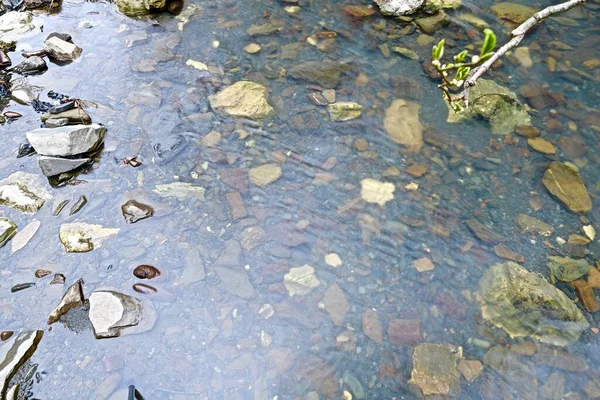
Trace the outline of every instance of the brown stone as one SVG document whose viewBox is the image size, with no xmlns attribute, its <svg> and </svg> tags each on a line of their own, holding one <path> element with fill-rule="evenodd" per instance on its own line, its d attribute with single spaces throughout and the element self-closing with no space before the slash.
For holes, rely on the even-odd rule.
<svg viewBox="0 0 600 400">
<path fill-rule="evenodd" d="M 529 146 L 540 153 L 545 154 L 551 155 L 556 154 L 556 149 L 554 145 L 550 142 L 540 137 L 532 138 L 527 140 Z"/>
<path fill-rule="evenodd" d="M 467 381 L 471 383 L 475 381 L 483 372 L 483 366 L 481 362 L 477 360 L 461 360 L 458 365 L 458 369 Z"/>
<path fill-rule="evenodd" d="M 383 339 L 383 330 L 382 323 L 378 314 L 376 310 L 369 309 L 364 312 L 362 316 L 363 332 L 369 338 L 377 343 L 382 343 Z"/>
<path fill-rule="evenodd" d="M 373 16 L 376 12 L 374 9 L 363 5 L 350 5 L 342 7 L 342 11 L 349 15 L 351 17 L 355 19 L 364 19 Z"/>
<path fill-rule="evenodd" d="M 555 118 L 548 118 L 546 121 L 546 131 L 550 133 L 557 133 L 562 132 L 564 128 L 559 120 Z"/>
<path fill-rule="evenodd" d="M 222 169 L 219 173 L 220 180 L 228 186 L 236 190 L 241 193 L 245 193 L 248 189 L 248 176 L 247 172 L 243 169 L 239 168 L 225 168 L 227 169 Z"/>
<path fill-rule="evenodd" d="M 340 325 L 342 324 L 349 309 L 350 305 L 343 291 L 339 287 L 336 283 L 332 283 L 329 287 L 325 293 L 323 300 L 324 305 L 326 310 L 329 314 L 331 318 L 335 325 Z"/>
<path fill-rule="evenodd" d="M 265 232 L 259 227 L 255 226 L 244 229 L 240 235 L 240 243 L 243 248 L 249 251 L 253 249 L 259 245 L 263 243 L 266 236 Z"/>
<path fill-rule="evenodd" d="M 572 283 L 584 307 L 587 311 L 592 313 L 600 310 L 600 306 L 597 300 L 592 287 L 584 279 L 578 279 L 572 282 Z"/>
<path fill-rule="evenodd" d="M 510 346 L 510 351 L 515 354 L 520 355 L 529 356 L 533 355 L 536 351 L 537 347 L 536 346 L 533 342 L 527 341 L 521 341 Z"/>
<path fill-rule="evenodd" d="M 469 228 L 477 238 L 486 243 L 491 244 L 496 244 L 504 241 L 504 238 L 499 234 L 477 220 L 475 219 L 470 219 L 465 222 Z"/>
<path fill-rule="evenodd" d="M 587 279 L 587 283 L 591 286 L 589 287 L 600 289 L 600 272 L 597 268 L 593 267 L 590 267 L 589 270 Z"/>
<path fill-rule="evenodd" d="M 542 182 L 549 192 L 561 201 L 568 208 L 573 212 L 578 213 L 582 213 L 589 212 L 592 207 L 592 202 L 582 178 L 578 171 L 577 171 L 570 166 L 559 162 L 552 162 L 543 177 Z"/>
<path fill-rule="evenodd" d="M 584 140 L 581 136 L 577 135 L 564 135 L 559 140 L 560 146 L 563 151 L 565 155 L 572 159 L 584 157 L 587 151 L 586 144 Z"/>
<path fill-rule="evenodd" d="M 288 348 L 272 348 L 267 352 L 266 357 L 268 361 L 275 369 L 279 373 L 283 373 L 289 369 L 293 365 L 294 361 L 294 354 L 292 350 Z"/>
<path fill-rule="evenodd" d="M 418 272 L 423 272 L 430 271 L 434 270 L 435 266 L 432 261 L 428 258 L 427 257 L 423 257 L 423 258 L 418 259 L 413 262 L 413 265 Z"/>
<path fill-rule="evenodd" d="M 494 251 L 497 256 L 501 258 L 521 263 L 525 260 L 524 256 L 521 255 L 512 251 L 507 247 L 503 244 L 499 244 L 494 247 Z"/>
<path fill-rule="evenodd" d="M 12 337 L 14 333 L 13 331 L 2 331 L 0 334 L 0 340 L 5 341 L 6 341 Z"/>
<path fill-rule="evenodd" d="M 227 201 L 233 220 L 236 220 L 247 216 L 247 211 L 243 200 L 239 192 L 228 192 L 226 196 Z"/>
<path fill-rule="evenodd" d="M 553 227 L 550 225 L 536 218 L 529 216 L 525 214 L 518 214 L 514 221 L 517 226 L 521 232 L 525 233 L 529 233 L 538 234 L 544 236 L 550 236 L 553 232 Z"/>
<path fill-rule="evenodd" d="M 368 141 L 367 140 L 363 138 L 360 138 L 355 140 L 354 145 L 355 149 L 359 151 L 364 151 L 368 149 L 369 145 Z"/>
<path fill-rule="evenodd" d="M 521 136 L 527 138 L 532 138 L 537 137 L 541 134 L 540 130 L 533 126 L 522 126 L 516 128 L 516 133 Z"/>
<path fill-rule="evenodd" d="M 297 369 L 299 375 L 308 381 L 313 388 L 317 391 L 319 395 L 328 398 L 333 398 L 338 394 L 339 388 L 338 384 L 339 380 L 334 369 L 331 365 L 326 363 L 318 357 L 310 354 L 308 357 L 304 358 L 303 362 Z"/>
<path fill-rule="evenodd" d="M 152 279 L 162 274 L 160 272 L 156 267 L 149 265 L 140 265 L 135 268 L 133 272 L 134 276 L 135 276 L 140 279 Z"/>
<path fill-rule="evenodd" d="M 38 278 L 42 278 L 51 274 L 51 271 L 43 269 L 39 269 L 35 271 L 35 277 Z"/>
<path fill-rule="evenodd" d="M 421 325 L 421 321 L 414 319 L 399 319 L 395 320 L 390 320 L 388 328 L 388 340 L 390 344 L 397 345 L 413 345 L 423 341 L 423 337 Z"/>
<path fill-rule="evenodd" d="M 418 178 L 426 174 L 428 170 L 428 166 L 421 164 L 413 164 L 404 171 L 408 174 L 416 178 Z"/>
<path fill-rule="evenodd" d="M 279 243 L 288 247 L 294 247 L 299 245 L 304 242 L 304 233 L 297 229 L 295 225 L 289 222 L 281 222 L 276 224 L 272 225 L 267 228 L 267 232 L 269 236 Z"/>
</svg>

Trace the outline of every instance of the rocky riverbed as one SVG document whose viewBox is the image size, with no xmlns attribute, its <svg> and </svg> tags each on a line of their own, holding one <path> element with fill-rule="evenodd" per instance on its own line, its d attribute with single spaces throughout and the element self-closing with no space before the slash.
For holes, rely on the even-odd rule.
<svg viewBox="0 0 600 400">
<path fill-rule="evenodd" d="M 596 239 L 600 182 L 598 88 L 600 77 L 599 2 L 593 1 L 546 21 L 472 89 L 470 110 L 457 115 L 444 103 L 430 59 L 432 45 L 445 37 L 449 53 L 482 40 L 482 30 L 491 26 L 503 43 L 512 29 L 550 1 L 535 4 L 462 0 L 317 0 L 133 1 L 102 2 L 25 0 L 0 4 L 0 260 L 0 355 L 1 397 L 9 399 L 123 399 L 132 384 L 147 399 L 228 398 L 354 398 L 497 399 L 600 399 L 598 304 L 600 248 Z"/>
</svg>

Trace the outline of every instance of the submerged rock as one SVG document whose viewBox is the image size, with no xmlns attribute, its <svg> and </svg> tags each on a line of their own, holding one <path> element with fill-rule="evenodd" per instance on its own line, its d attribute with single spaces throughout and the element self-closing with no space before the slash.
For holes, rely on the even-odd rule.
<svg viewBox="0 0 600 400">
<path fill-rule="evenodd" d="M 493 134 L 505 135 L 512 132 L 518 127 L 530 125 L 530 117 L 515 93 L 491 80 L 483 79 L 479 79 L 476 85 L 471 88 L 469 92 L 469 108 L 460 113 L 455 113 L 451 108 L 449 104 L 447 104 L 449 111 L 448 122 L 455 123 L 467 118 L 479 117 L 489 122 Z"/>
<path fill-rule="evenodd" d="M 589 325 L 582 313 L 566 295 L 538 274 L 530 272 L 512 261 L 495 265 L 487 270 L 479 282 L 478 292 L 482 306 L 482 316 L 496 326 L 503 329 L 512 337 L 524 337 L 531 336 L 545 343 L 563 346 L 575 342 L 581 334 Z"/>
<path fill-rule="evenodd" d="M 520 24 L 524 22 L 530 17 L 538 11 L 534 8 L 521 4 L 509 2 L 499 2 L 501 3 L 494 4 L 491 8 L 493 14 L 500 19 L 504 19 L 517 24 Z"/>
<path fill-rule="evenodd" d="M 381 182 L 371 178 L 366 178 L 361 181 L 361 197 L 365 202 L 371 203 L 378 204 L 382 206 L 394 198 L 395 187 L 392 183 L 386 182 Z"/>
<path fill-rule="evenodd" d="M 45 203 L 45 201 L 52 198 L 49 192 L 45 189 L 40 177 L 36 175 L 19 171 L 14 173 L 0 182 L 0 205 L 10 207 L 20 212 L 33 214 L 39 210 Z"/>
<path fill-rule="evenodd" d="M 418 11 L 422 7 L 426 0 L 375 0 L 380 9 L 382 14 L 392 16 L 400 16 L 412 14 Z"/>
<path fill-rule="evenodd" d="M 346 64 L 326 60 L 328 61 L 310 61 L 301 63 L 294 66 L 287 73 L 292 77 L 299 80 L 304 80 L 324 87 L 329 89 L 333 89 L 339 84 L 342 73 L 350 70 L 350 67 Z"/>
<path fill-rule="evenodd" d="M 35 352 L 44 332 L 40 329 L 35 331 L 28 331 L 22 332 L 17 336 L 4 343 L 0 348 L 0 381 L 2 385 L 0 392 L 0 398 L 4 399 L 7 398 L 7 393 L 11 388 L 9 385 L 12 379 L 19 370 L 31 357 Z"/>
<path fill-rule="evenodd" d="M 136 200 L 130 200 L 122 205 L 121 209 L 126 222 L 129 223 L 135 223 L 139 221 L 153 216 L 154 212 L 153 208 L 151 206 L 137 202 Z"/>
<path fill-rule="evenodd" d="M 420 151 L 424 143 L 423 136 L 423 128 L 419 118 L 420 104 L 402 99 L 395 99 L 385 113 L 384 124 L 384 128 L 391 140 L 406 147 L 411 152 L 416 153 Z"/>
<path fill-rule="evenodd" d="M 251 182 L 255 185 L 259 187 L 264 187 L 274 182 L 282 176 L 282 172 L 280 166 L 276 164 L 265 164 L 260 166 L 253 168 L 249 170 L 249 178 Z"/>
<path fill-rule="evenodd" d="M 422 398 L 429 399 L 454 398 L 460 395 L 461 389 L 460 374 L 457 365 L 459 360 L 462 356 L 462 348 L 447 344 L 439 344 L 425 343 L 416 346 L 413 353 L 413 368 L 411 374 L 411 378 L 408 382 Z"/>
<path fill-rule="evenodd" d="M 10 239 L 14 237 L 17 231 L 17 227 L 14 222 L 4 217 L 0 217 L 0 247 L 4 247 Z"/>
<path fill-rule="evenodd" d="M 234 117 L 240 117 L 258 120 L 266 118 L 274 114 L 274 110 L 267 101 L 266 96 L 266 88 L 258 83 L 247 81 L 239 81 L 208 98 L 212 108 L 225 114 Z"/>
<path fill-rule="evenodd" d="M 303 267 L 291 268 L 289 272 L 284 277 L 284 283 L 288 291 L 290 296 L 299 295 L 304 295 L 310 293 L 312 290 L 320 285 L 320 281 L 316 278 L 314 268 L 309 265 L 304 265 Z"/>
<path fill-rule="evenodd" d="M 72 156 L 88 153 L 97 150 L 103 142 L 106 128 L 97 124 L 90 125 L 79 125 L 65 126 L 51 129 L 47 128 L 39 128 L 26 133 L 27 138 L 38 154 L 42 155 L 63 157 Z"/>
<path fill-rule="evenodd" d="M 328 105 L 328 110 L 330 117 L 332 121 L 346 121 L 351 120 L 357 118 L 361 116 L 363 107 L 359 104 L 354 102 L 339 102 Z"/>
<path fill-rule="evenodd" d="M 80 279 L 72 285 L 68 289 L 57 306 L 50 314 L 47 321 L 48 325 L 50 325 L 58 321 L 60 317 L 68 312 L 72 309 L 76 307 L 80 307 L 84 305 L 85 300 L 82 287 L 83 281 Z"/>
<path fill-rule="evenodd" d="M 96 248 L 101 247 L 103 242 L 109 237 L 118 233 L 121 230 L 117 228 L 106 228 L 96 224 L 78 223 L 68 223 L 61 225 L 60 229 L 59 238 L 64 247 L 66 252 L 72 252 L 77 253 L 84 252 L 88 252 Z"/>
<path fill-rule="evenodd" d="M 154 192 L 162 196 L 167 197 L 173 197 L 182 200 L 186 199 L 195 198 L 201 201 L 205 201 L 205 188 L 198 186 L 192 185 L 191 183 L 181 182 L 172 182 L 174 183 L 156 185 Z"/>
<path fill-rule="evenodd" d="M 89 317 L 94 329 L 96 339 L 115 337 L 144 332 L 152 329 L 157 317 L 156 311 L 151 302 L 139 300 L 131 296 L 113 290 L 104 289 L 94 291 L 89 298 L 90 309 L 89 312 Z"/>
<path fill-rule="evenodd" d="M 484 362 L 488 367 L 501 376 L 503 380 L 507 383 L 506 389 L 516 392 L 517 396 L 512 398 L 528 400 L 537 400 L 537 394 L 538 382 L 535 373 L 535 369 L 533 365 L 522 360 L 508 349 L 501 346 L 495 346 L 490 348 L 484 357 Z"/>
<path fill-rule="evenodd" d="M 543 177 L 542 182 L 549 192 L 557 198 L 568 208 L 572 211 L 578 213 L 584 213 L 590 211 L 592 207 L 592 202 L 582 178 L 578 171 L 566 164 L 555 161 L 550 164 Z"/>
</svg>

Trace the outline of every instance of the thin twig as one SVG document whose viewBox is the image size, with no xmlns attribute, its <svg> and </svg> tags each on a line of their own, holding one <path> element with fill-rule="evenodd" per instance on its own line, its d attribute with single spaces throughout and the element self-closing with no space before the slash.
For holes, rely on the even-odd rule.
<svg viewBox="0 0 600 400">
<path fill-rule="evenodd" d="M 560 4 L 548 7 L 536 13 L 511 32 L 512 39 L 495 52 L 493 56 L 484 63 L 470 72 L 465 81 L 463 89 L 460 98 L 464 100 L 468 108 L 468 92 L 470 87 L 474 86 L 479 78 L 490 69 L 493 64 L 510 50 L 518 46 L 528 31 L 547 18 L 552 15 L 566 11 L 581 4 L 586 3 L 587 0 L 571 0 Z"/>
</svg>

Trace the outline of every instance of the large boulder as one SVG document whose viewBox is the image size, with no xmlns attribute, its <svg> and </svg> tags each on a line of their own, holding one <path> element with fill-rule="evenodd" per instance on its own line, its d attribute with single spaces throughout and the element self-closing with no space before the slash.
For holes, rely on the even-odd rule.
<svg viewBox="0 0 600 400">
<path fill-rule="evenodd" d="M 247 81 L 239 81 L 208 98 L 212 108 L 229 116 L 247 118 L 255 120 L 260 120 L 268 117 L 274 114 L 274 111 L 267 101 L 265 92 L 266 88 L 258 83 Z"/>
<path fill-rule="evenodd" d="M 562 346 L 575 342 L 589 325 L 579 308 L 561 291 L 551 284 L 539 274 L 530 272 L 523 267 L 513 262 L 508 262 L 495 265 L 487 270 L 479 282 L 478 292 L 482 308 L 482 317 L 497 327 L 502 328 L 512 337 L 526 337 L 530 336 L 546 343 Z"/>
<path fill-rule="evenodd" d="M 90 295 L 89 300 L 90 308 L 89 313 L 89 317 L 94 329 L 96 339 L 115 337 L 131 334 L 144 332 L 152 329 L 157 318 L 157 314 L 152 302 L 140 300 L 128 295 L 114 290 L 104 289 L 100 290 L 96 290 Z"/>
<path fill-rule="evenodd" d="M 479 79 L 476 84 L 469 90 L 469 108 L 460 113 L 456 113 L 447 103 L 449 111 L 448 122 L 453 123 L 458 122 L 465 118 L 480 118 L 489 122 L 492 133 L 500 135 L 505 135 L 514 131 L 517 127 L 524 126 L 529 126 L 531 122 L 529 115 L 517 97 L 515 93 L 491 80 L 483 79 Z"/>
<path fill-rule="evenodd" d="M 27 132 L 26 136 L 31 145 L 38 154 L 47 156 L 68 157 L 88 153 L 97 150 L 103 142 L 106 130 L 106 127 L 96 124 L 90 125 L 79 125 L 65 126 L 51 129 L 47 128 L 40 128 Z"/>
<path fill-rule="evenodd" d="M 386 15 L 395 16 L 399 16 L 412 14 L 418 11 L 424 4 L 425 0 L 375 0 L 380 9 L 382 14 Z"/>
</svg>

